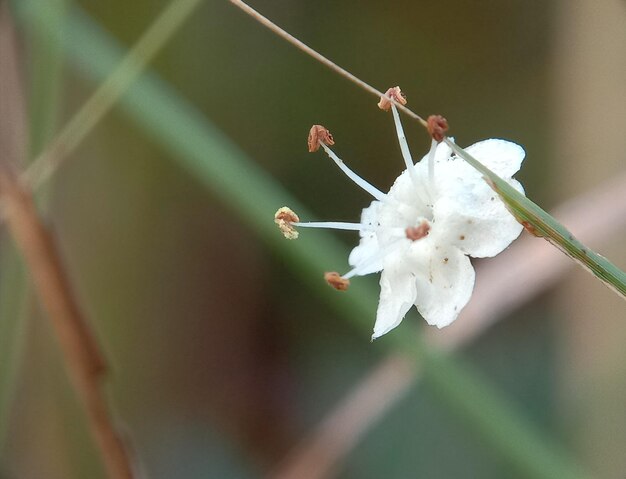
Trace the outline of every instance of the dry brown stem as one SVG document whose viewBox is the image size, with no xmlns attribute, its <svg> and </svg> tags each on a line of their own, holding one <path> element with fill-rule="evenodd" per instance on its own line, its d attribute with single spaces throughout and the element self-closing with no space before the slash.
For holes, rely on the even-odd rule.
<svg viewBox="0 0 626 479">
<path fill-rule="evenodd" d="M 109 477 L 116 479 L 131 479 L 133 475 L 132 463 L 125 446 L 113 424 L 105 396 L 101 388 L 100 380 L 106 367 L 98 346 L 76 300 L 53 238 L 39 217 L 31 194 L 7 168 L 0 168 L 0 197 L 4 200 L 6 220 L 15 242 L 24 257 L 38 297 L 58 339 L 70 380 L 87 414 L 91 432 L 98 446 Z"/>
</svg>

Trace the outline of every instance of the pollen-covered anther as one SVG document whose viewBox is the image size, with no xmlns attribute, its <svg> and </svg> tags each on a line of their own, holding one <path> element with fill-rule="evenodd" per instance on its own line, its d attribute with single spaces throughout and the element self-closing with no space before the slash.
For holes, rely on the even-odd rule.
<svg viewBox="0 0 626 479">
<path fill-rule="evenodd" d="M 293 225 L 295 223 L 299 223 L 299 218 L 295 212 L 288 207 L 284 206 L 284 207 L 279 208 L 275 215 L 274 221 L 278 226 L 284 237 L 291 240 L 298 238 L 299 234 Z"/>
<path fill-rule="evenodd" d="M 443 116 L 439 115 L 432 115 L 427 118 L 427 129 L 429 134 L 436 142 L 440 143 L 446 136 L 448 129 L 448 122 Z"/>
<path fill-rule="evenodd" d="M 399 86 L 395 86 L 397 87 L 390 88 L 386 91 L 385 96 L 381 97 L 378 106 L 381 110 L 388 111 L 390 110 L 393 103 L 391 99 L 403 106 L 406 105 L 407 101 L 406 96 L 402 92 Z"/>
<path fill-rule="evenodd" d="M 325 280 L 330 286 L 339 291 L 346 291 L 350 285 L 350 281 L 348 279 L 344 278 L 336 272 L 327 272 L 323 275 Z"/>
<path fill-rule="evenodd" d="M 320 144 L 323 143 L 328 146 L 334 145 L 334 140 L 332 134 L 326 128 L 321 125 L 313 125 L 310 130 L 307 142 L 308 144 L 308 152 L 316 152 L 320 148 Z"/>
<path fill-rule="evenodd" d="M 406 228 L 405 232 L 406 236 L 409 240 L 414 241 L 421 239 L 428 235 L 431 227 L 429 221 L 423 220 L 418 226 L 410 227 Z"/>
</svg>

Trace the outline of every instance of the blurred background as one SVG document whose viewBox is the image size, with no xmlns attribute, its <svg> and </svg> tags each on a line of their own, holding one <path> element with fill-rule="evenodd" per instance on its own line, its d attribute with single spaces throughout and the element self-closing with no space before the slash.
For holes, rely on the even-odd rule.
<svg viewBox="0 0 626 479">
<path fill-rule="evenodd" d="M 75 289 L 111 365 L 108 390 L 119 423 L 129 439 L 146 478 L 336 477 L 341 478 L 532 478 L 489 442 L 479 428 L 426 382 L 409 384 L 382 412 L 367 419 L 361 433 L 326 472 L 312 464 L 293 473 L 288 467 L 298 445 L 390 354 L 388 338 L 369 343 L 376 307 L 355 326 L 342 317 L 350 303 L 301 266 L 280 235 L 259 234 L 258 222 L 272 224 L 273 211 L 290 200 L 281 198 L 260 218 L 196 175 L 132 110 L 138 90 L 131 90 L 69 157 L 57 174 L 41 189 L 40 206 L 56 236 Z M 528 155 L 519 176 L 529 197 L 549 210 L 618 176 L 626 168 L 626 2 L 616 0 L 400 1 L 253 1 L 251 5 L 308 44 L 380 90 L 400 84 L 417 114 L 445 114 L 458 144 L 465 146 L 486 138 L 505 138 L 523 145 Z M 305 142 L 310 125 L 320 123 L 332 130 L 340 157 L 382 191 L 388 189 L 403 165 L 390 116 L 377 109 L 375 99 L 293 48 L 224 0 L 202 1 L 149 66 L 173 95 L 190 104 L 195 114 L 222 132 L 255 167 L 236 172 L 242 189 L 265 174 L 308 208 L 313 220 L 356 220 L 370 198 L 344 178 L 322 154 L 308 155 Z M 469 366 L 522 418 L 590 476 L 611 479 L 626 476 L 626 309 L 622 300 L 577 266 L 457 352 L 454 360 Z M 26 161 L 37 155 L 89 97 L 106 75 L 85 57 L 105 61 L 105 53 L 90 46 L 129 49 L 169 3 L 163 0 L 47 1 L 4 2 L 2 6 L 2 89 L 17 101 L 0 112 L 5 130 L 24 124 L 25 135 L 12 134 Z M 3 429 L 0 472 L 2 478 L 101 478 L 106 476 L 74 393 L 68 382 L 55 336 L 20 270 L 8 233 L 3 226 L 0 280 L 0 366 L 15 368 L 0 378 Z M 626 265 L 624 223 L 591 245 L 623 269 Z M 430 141 L 417 123 L 404 121 L 414 157 L 425 155 Z M 423 321 L 413 312 L 391 335 L 410 337 Z M 199 155 L 229 172 L 229 158 L 198 150 Z M 357 242 L 354 234 L 334 234 L 346 250 Z M 319 270 L 347 270 L 347 256 L 343 263 L 319 264 Z M 40 13 L 54 33 L 29 21 Z M 167 114 L 155 107 L 153 119 L 167 119 Z M 376 291 L 376 277 L 361 280 Z M 93 42 L 77 41 L 79 31 Z M 69 39 L 62 48 L 51 39 Z M 172 119 L 171 128 L 187 129 Z"/>
</svg>

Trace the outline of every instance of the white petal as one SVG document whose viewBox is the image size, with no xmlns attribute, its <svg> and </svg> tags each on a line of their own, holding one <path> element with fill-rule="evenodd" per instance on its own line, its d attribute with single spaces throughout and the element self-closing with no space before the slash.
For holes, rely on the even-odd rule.
<svg viewBox="0 0 626 479">
<path fill-rule="evenodd" d="M 440 197 L 436 202 L 433 209 L 436 233 L 441 240 L 451 245 L 458 247 L 461 251 L 474 257 L 491 257 L 496 255 L 506 248 L 511 242 L 517 238 L 523 229 L 494 191 L 484 182 L 477 183 L 464 181 L 467 186 L 465 191 L 459 190 L 457 195 Z M 511 185 L 523 192 L 521 185 L 515 180 L 508 180 Z"/>
<path fill-rule="evenodd" d="M 427 171 L 419 162 L 415 167 L 415 174 L 412 179 L 406 170 L 396 179 L 380 208 L 378 212 L 378 219 L 380 223 L 386 226 L 405 226 L 417 217 L 426 217 L 429 213 L 429 209 L 426 204 L 432 203 L 429 195 Z"/>
<path fill-rule="evenodd" d="M 400 324 L 402 320 L 415 301 L 416 295 L 416 287 L 414 275 L 408 270 L 406 262 L 403 260 L 402 255 L 395 254 L 385 259 L 385 268 L 382 272 L 380 282 L 381 290 L 379 304 L 372 339 L 375 339 L 385 334 Z"/>
<path fill-rule="evenodd" d="M 378 226 L 378 216 L 381 205 L 380 201 L 373 201 L 368 208 L 363 209 L 361 216 L 361 224 L 365 227 L 360 233 L 361 239 L 359 244 L 351 252 L 348 259 L 349 264 L 354 267 L 364 266 L 367 262 L 367 267 L 358 273 L 364 275 L 380 271 L 383 269 L 382 257 L 376 234 L 374 229 Z M 381 256 L 380 260 L 376 261 L 371 260 L 376 257 Z"/>
<path fill-rule="evenodd" d="M 508 210 L 498 196 L 487 184 L 479 173 L 459 157 L 452 157 L 447 161 L 437 163 L 435 173 L 437 187 L 433 210 L 434 229 L 441 240 L 459 248 L 465 253 L 475 257 L 485 257 L 494 256 L 507 247 L 521 233 L 522 228 Z M 519 145 L 503 140 L 492 139 L 480 142 L 466 149 L 468 151 L 519 191 L 523 192 L 521 185 L 509 176 L 517 171 L 524 157 L 524 151 Z"/>
<path fill-rule="evenodd" d="M 469 258 L 456 248 L 446 248 L 430 243 L 429 248 L 428 265 L 419 271 L 416 277 L 417 294 L 415 300 L 415 304 L 419 312 L 429 324 L 437 326 L 441 328 L 448 325 L 454 321 L 462 309 L 470 299 L 474 284 L 475 274 Z M 422 252 L 424 256 L 427 252 Z"/>
<path fill-rule="evenodd" d="M 515 143 L 500 139 L 488 139 L 474 144 L 465 150 L 499 176 L 504 177 L 512 177 L 520 168 L 521 164 L 525 157 L 525 151 L 521 146 Z"/>
<path fill-rule="evenodd" d="M 376 235 L 372 232 L 370 235 L 362 237 L 359 245 L 354 248 L 351 252 L 348 259 L 349 264 L 355 268 L 359 268 L 358 275 L 365 275 L 380 271 L 383 269 L 383 260 Z"/>
<path fill-rule="evenodd" d="M 436 194 L 437 198 L 443 196 L 452 196 L 462 193 L 466 190 L 471 189 L 477 184 L 485 187 L 485 182 L 481 174 L 462 159 L 456 156 L 452 156 L 446 160 L 442 158 L 446 155 L 439 155 L 440 144 L 437 150 L 437 160 L 435 168 Z M 523 148 L 514 143 L 498 139 L 489 139 L 470 146 L 466 150 L 502 178 L 512 184 L 511 176 L 518 171 L 525 155 Z M 475 189 L 474 194 L 482 192 L 486 196 L 489 189 L 481 187 L 480 191 Z M 424 165 L 419 165 L 424 169 Z"/>
<path fill-rule="evenodd" d="M 372 201 L 370 205 L 362 210 L 361 217 L 361 224 L 367 228 L 371 229 L 375 228 L 378 224 L 379 219 L 378 218 L 381 205 L 381 201 Z"/>
</svg>

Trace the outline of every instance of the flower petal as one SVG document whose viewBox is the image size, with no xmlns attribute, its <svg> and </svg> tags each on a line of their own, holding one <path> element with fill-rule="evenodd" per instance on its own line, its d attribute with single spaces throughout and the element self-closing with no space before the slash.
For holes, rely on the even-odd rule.
<svg viewBox="0 0 626 479">
<path fill-rule="evenodd" d="M 458 156 L 449 156 L 449 148 L 443 143 L 437 147 L 436 154 L 435 178 L 436 188 L 435 202 L 439 196 L 453 196 L 472 187 L 474 183 L 486 184 L 481 174 Z M 499 176 L 510 183 L 515 183 L 510 177 L 518 171 L 525 155 L 523 148 L 514 143 L 498 139 L 488 139 L 475 144 L 465 149 L 473 156 Z M 427 162 L 423 160 L 418 164 L 420 168 L 425 170 Z"/>
<path fill-rule="evenodd" d="M 381 275 L 380 283 L 381 291 L 378 309 L 372 339 L 375 339 L 385 334 L 400 324 L 402 320 L 415 301 L 416 295 L 416 290 L 415 277 L 407 267 L 407 265 L 402 254 L 393 254 L 385 259 L 385 267 Z"/>
<path fill-rule="evenodd" d="M 525 157 L 525 151 L 521 146 L 515 143 L 500 139 L 489 139 L 473 144 L 465 150 L 499 176 L 504 177 L 512 177 L 520 168 L 521 164 Z"/>
<path fill-rule="evenodd" d="M 437 235 L 441 236 L 441 240 L 459 248 L 463 252 L 474 257 L 491 257 L 501 252 L 521 233 L 522 227 L 511 214 L 500 199 L 487 184 L 479 173 L 459 157 L 454 156 L 446 161 L 437 162 L 435 170 L 436 192 L 433 207 L 433 218 Z M 523 149 L 514 143 L 497 139 L 490 139 L 475 144 L 467 148 L 468 151 L 519 191 L 523 193 L 523 187 L 510 176 L 518 170 L 525 154 Z"/>
<path fill-rule="evenodd" d="M 492 257 L 504 250 L 510 243 L 518 237 L 523 228 L 509 211 L 495 192 L 483 181 L 476 183 L 459 179 L 468 186 L 465 191 L 459 190 L 458 194 L 439 197 L 434 206 L 433 213 L 437 235 L 441 237 L 447 243 L 457 247 L 464 253 L 476 257 Z M 523 192 L 521 185 L 515 180 L 509 180 L 510 184 Z"/>
<path fill-rule="evenodd" d="M 416 279 L 417 292 L 415 302 L 417 309 L 427 322 L 440 328 L 448 325 L 454 321 L 462 309 L 470 299 L 474 284 L 475 274 L 469 258 L 456 248 L 439 246 L 433 241 L 426 247 L 421 247 L 419 262 L 423 263 L 426 256 L 428 264 L 419 269 Z"/>
<path fill-rule="evenodd" d="M 359 271 L 359 275 L 364 275 L 380 271 L 383 269 L 382 255 L 380 253 L 380 249 L 375 229 L 378 225 L 378 216 L 381 205 L 380 201 L 373 201 L 368 208 L 363 209 L 361 216 L 361 223 L 364 228 L 360 232 L 361 239 L 359 244 L 351 252 L 348 259 L 349 264 L 354 267 L 360 267 L 364 268 Z M 380 255 L 380 259 L 375 258 Z"/>
</svg>

